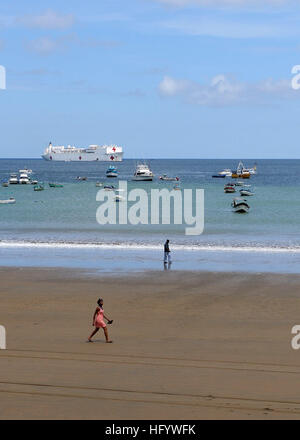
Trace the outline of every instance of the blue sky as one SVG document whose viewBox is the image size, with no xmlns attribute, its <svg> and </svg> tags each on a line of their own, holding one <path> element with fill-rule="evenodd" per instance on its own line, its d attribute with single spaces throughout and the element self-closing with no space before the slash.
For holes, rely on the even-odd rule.
<svg viewBox="0 0 300 440">
<path fill-rule="evenodd" d="M 184 158 L 300 158 L 300 91 L 291 89 L 291 68 L 300 62 L 300 2 L 291 0 L 131 0 L 46 1 L 17 0 L 0 5 L 0 64 L 6 68 L 6 90 L 0 90 L 0 157 L 39 157 L 50 140 L 55 144 L 85 146 L 89 144 L 115 143 L 124 146 L 126 158 Z"/>
</svg>

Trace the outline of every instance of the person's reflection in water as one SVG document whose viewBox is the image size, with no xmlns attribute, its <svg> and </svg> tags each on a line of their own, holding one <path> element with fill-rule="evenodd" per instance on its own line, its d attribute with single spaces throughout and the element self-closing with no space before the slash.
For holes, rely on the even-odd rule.
<svg viewBox="0 0 300 440">
<path fill-rule="evenodd" d="M 164 265 L 164 270 L 167 271 L 171 269 L 171 266 L 172 262 L 167 262 L 169 263 L 165 262 L 163 263 Z"/>
</svg>

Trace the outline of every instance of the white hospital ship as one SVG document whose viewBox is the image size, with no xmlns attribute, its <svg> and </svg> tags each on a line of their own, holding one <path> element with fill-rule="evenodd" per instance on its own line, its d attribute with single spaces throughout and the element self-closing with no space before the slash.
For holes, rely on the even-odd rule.
<svg viewBox="0 0 300 440">
<path fill-rule="evenodd" d="M 70 145 L 66 147 L 62 146 L 53 146 L 51 141 L 49 145 L 45 150 L 42 156 L 44 160 L 51 161 L 74 161 L 78 162 L 93 161 L 104 161 L 109 162 L 113 161 L 118 162 L 123 160 L 123 148 L 116 145 L 91 145 L 86 148 L 78 148 Z"/>
</svg>

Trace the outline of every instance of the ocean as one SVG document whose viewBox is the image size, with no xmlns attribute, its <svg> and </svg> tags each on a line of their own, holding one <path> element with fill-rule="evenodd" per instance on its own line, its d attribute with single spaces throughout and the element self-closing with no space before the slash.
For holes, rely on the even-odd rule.
<svg viewBox="0 0 300 440">
<path fill-rule="evenodd" d="M 32 185 L 11 185 L 7 188 L 0 187 L 0 199 L 16 198 L 16 205 L 0 205 L 0 266 L 32 266 L 71 267 L 100 270 L 106 273 L 155 269 L 165 269 L 162 264 L 162 246 L 167 237 L 170 241 L 173 261 L 171 270 L 202 270 L 300 273 L 300 204 L 299 197 L 300 183 L 299 176 L 300 160 L 257 160 L 257 173 L 244 183 L 249 184 L 256 195 L 248 198 L 250 209 L 249 214 L 237 214 L 232 212 L 231 204 L 233 197 L 239 195 L 238 191 L 234 194 L 224 194 L 223 186 L 231 178 L 215 179 L 210 176 L 226 168 L 236 169 L 238 161 L 234 159 L 223 160 L 179 159 L 155 159 L 147 161 L 155 175 L 153 182 L 132 182 L 136 160 L 126 159 L 117 165 L 119 179 L 105 179 L 105 173 L 108 163 L 48 162 L 41 159 L 0 159 L 0 180 L 7 181 L 11 173 L 28 167 L 33 170 L 33 178 L 45 184 L 45 191 L 34 192 Z M 201 235 L 189 236 L 184 233 L 184 225 L 99 225 L 96 220 L 96 211 L 101 203 L 96 201 L 97 188 L 95 183 L 99 181 L 117 186 L 120 179 L 128 182 L 128 189 L 143 188 L 148 192 L 153 188 L 172 188 L 175 182 L 162 182 L 157 178 L 163 174 L 180 177 L 180 188 L 204 189 L 205 200 L 204 221 L 204 231 Z M 49 188 L 48 182 L 63 183 L 64 188 Z M 245 165 L 252 167 L 255 161 L 244 159 Z M 76 176 L 86 176 L 88 181 L 77 181 Z"/>
</svg>

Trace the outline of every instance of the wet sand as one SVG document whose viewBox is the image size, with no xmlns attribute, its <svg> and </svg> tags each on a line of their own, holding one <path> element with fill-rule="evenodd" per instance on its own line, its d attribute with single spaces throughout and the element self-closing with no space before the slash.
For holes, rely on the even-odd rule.
<svg viewBox="0 0 300 440">
<path fill-rule="evenodd" d="M 153 272 L 124 276 L 106 276 L 64 269 L 0 268 L 0 324 L 7 328 L 7 350 L 0 350 L 0 419 L 246 419 L 300 419 L 300 350 L 291 349 L 291 327 L 300 323 L 300 276 L 292 275 L 194 272 Z M 103 297 L 105 314 L 114 320 L 113 326 L 107 326 L 114 344 L 105 344 L 102 330 L 96 335 L 94 343 L 86 343 L 87 337 L 91 331 L 92 317 L 98 297 Z"/>
</svg>

